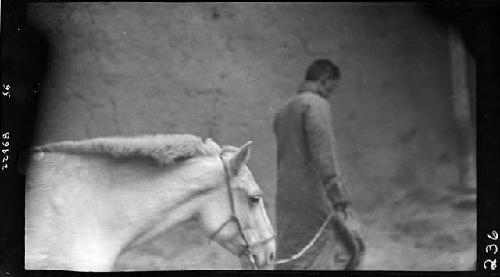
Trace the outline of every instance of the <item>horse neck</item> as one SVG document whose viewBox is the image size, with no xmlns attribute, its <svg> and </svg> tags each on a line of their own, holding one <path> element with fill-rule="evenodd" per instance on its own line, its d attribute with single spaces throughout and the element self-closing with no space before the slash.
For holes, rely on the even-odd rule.
<svg viewBox="0 0 500 277">
<path fill-rule="evenodd" d="M 213 157 L 200 157 L 187 161 L 182 165 L 174 166 L 170 169 L 158 174 L 150 180 L 138 185 L 150 188 L 142 191 L 137 198 L 137 205 L 125 215 L 124 221 L 129 227 L 133 226 L 129 243 L 134 244 L 139 244 L 154 237 L 191 219 L 195 218 L 202 207 L 203 199 L 205 197 L 224 182 L 224 177 L 221 164 Z"/>
<path fill-rule="evenodd" d="M 221 164 L 217 156 L 193 158 L 178 164 L 167 166 L 158 166 L 146 161 L 119 161 L 115 159 L 74 155 L 46 154 L 30 171 L 28 182 L 31 188 L 27 196 L 28 203 L 27 208 L 27 267 L 31 269 L 41 269 L 47 267 L 55 269 L 107 271 L 111 269 L 115 260 L 123 249 L 132 242 L 152 237 L 181 223 L 194 216 L 200 209 L 199 199 L 218 186 L 224 177 Z M 61 174 L 61 172 L 72 172 L 72 174 Z"/>
</svg>

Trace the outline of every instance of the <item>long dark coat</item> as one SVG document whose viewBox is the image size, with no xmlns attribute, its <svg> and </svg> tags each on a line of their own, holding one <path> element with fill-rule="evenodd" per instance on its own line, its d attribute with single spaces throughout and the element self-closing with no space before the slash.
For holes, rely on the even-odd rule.
<svg viewBox="0 0 500 277">
<path fill-rule="evenodd" d="M 305 90 L 294 97 L 278 111 L 275 117 L 273 126 L 277 141 L 278 176 L 277 185 L 277 228 L 278 238 L 277 253 L 278 259 L 288 258 L 299 251 L 310 241 L 327 217 L 331 210 L 330 203 L 325 195 L 324 180 L 334 176 L 339 176 L 338 165 L 335 156 L 335 143 L 331 117 L 330 104 L 326 99 L 311 91 Z M 332 227 L 328 226 L 323 234 L 310 250 L 301 258 L 285 264 L 277 265 L 275 269 L 311 269 L 322 270 L 335 269 L 336 238 Z"/>
</svg>

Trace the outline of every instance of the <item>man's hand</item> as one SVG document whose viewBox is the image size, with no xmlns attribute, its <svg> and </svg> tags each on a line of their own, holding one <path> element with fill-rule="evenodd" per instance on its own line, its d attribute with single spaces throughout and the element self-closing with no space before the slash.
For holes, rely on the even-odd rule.
<svg viewBox="0 0 500 277">
<path fill-rule="evenodd" d="M 350 253 L 351 257 L 345 269 L 350 270 L 356 269 L 360 265 L 365 253 L 365 246 L 361 234 L 361 227 L 359 219 L 351 207 L 348 194 L 346 189 L 342 184 L 341 178 L 332 178 L 325 183 L 326 194 L 331 203 L 334 210 L 338 214 L 337 231 L 340 232 L 342 239 Z"/>
<path fill-rule="evenodd" d="M 346 202 L 342 203 L 340 203 L 333 206 L 334 210 L 339 214 L 342 215 L 342 219 L 346 221 L 349 215 L 349 212 L 348 212 L 350 209 L 350 203 Z"/>
<path fill-rule="evenodd" d="M 350 207 L 347 207 L 344 211 L 345 218 L 339 220 L 338 225 L 343 231 L 340 231 L 346 236 L 340 236 L 343 237 L 343 242 L 347 248 L 350 254 L 351 258 L 345 268 L 345 270 L 351 270 L 358 269 L 361 264 L 366 252 L 365 245 L 363 238 L 361 234 L 361 223 L 358 217 Z"/>
<path fill-rule="evenodd" d="M 337 178 L 331 178 L 325 186 L 327 196 L 330 201 L 332 206 L 334 210 L 340 213 L 344 216 L 344 219 L 346 219 L 348 215 L 347 211 L 350 204 L 349 198 L 346 190 Z"/>
</svg>

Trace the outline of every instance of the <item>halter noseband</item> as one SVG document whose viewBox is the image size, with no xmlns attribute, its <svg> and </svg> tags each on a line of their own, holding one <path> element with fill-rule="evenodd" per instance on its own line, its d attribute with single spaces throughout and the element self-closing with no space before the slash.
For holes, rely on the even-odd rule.
<svg viewBox="0 0 500 277">
<path fill-rule="evenodd" d="M 255 269 L 256 267 L 255 262 L 251 256 L 252 252 L 252 248 L 257 245 L 263 244 L 275 238 L 274 234 L 270 237 L 252 244 L 250 244 L 248 240 L 243 231 L 243 228 L 240 221 L 236 215 L 234 199 L 233 193 L 230 185 L 230 181 L 231 177 L 229 171 L 225 162 L 223 161 L 222 152 L 219 156 L 223 165 L 225 176 L 225 181 L 227 189 L 229 201 L 230 203 L 231 215 L 213 234 L 209 236 L 210 241 L 214 240 L 219 233 L 224 229 L 226 225 L 234 221 L 236 224 L 239 232 L 242 238 L 245 243 L 244 250 L 239 254 L 241 255 L 246 254 L 249 258 Z"/>
</svg>

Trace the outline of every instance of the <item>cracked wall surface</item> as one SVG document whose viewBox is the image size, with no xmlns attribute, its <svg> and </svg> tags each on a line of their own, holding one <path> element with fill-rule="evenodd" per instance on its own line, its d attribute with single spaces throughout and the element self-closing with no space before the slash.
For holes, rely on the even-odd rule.
<svg viewBox="0 0 500 277">
<path fill-rule="evenodd" d="M 82 3 L 36 3 L 29 6 L 28 18 L 46 32 L 52 42 L 53 50 L 39 120 L 38 143 L 116 135 L 132 135 L 150 133 L 188 133 L 211 138 L 222 144 L 240 145 L 249 140 L 254 141 L 250 167 L 270 203 L 270 214 L 274 220 L 275 167 L 275 143 L 272 131 L 272 122 L 275 111 L 290 97 L 294 95 L 308 65 L 314 58 L 329 58 L 340 66 L 342 78 L 338 88 L 340 93 L 331 98 L 340 165 L 358 210 L 365 211 L 398 198 L 410 189 L 449 185 L 457 181 L 455 134 L 451 101 L 447 30 L 433 22 L 414 4 L 264 4 Z M 224 265 L 235 261 L 218 252 L 217 260 L 230 259 Z"/>
</svg>

